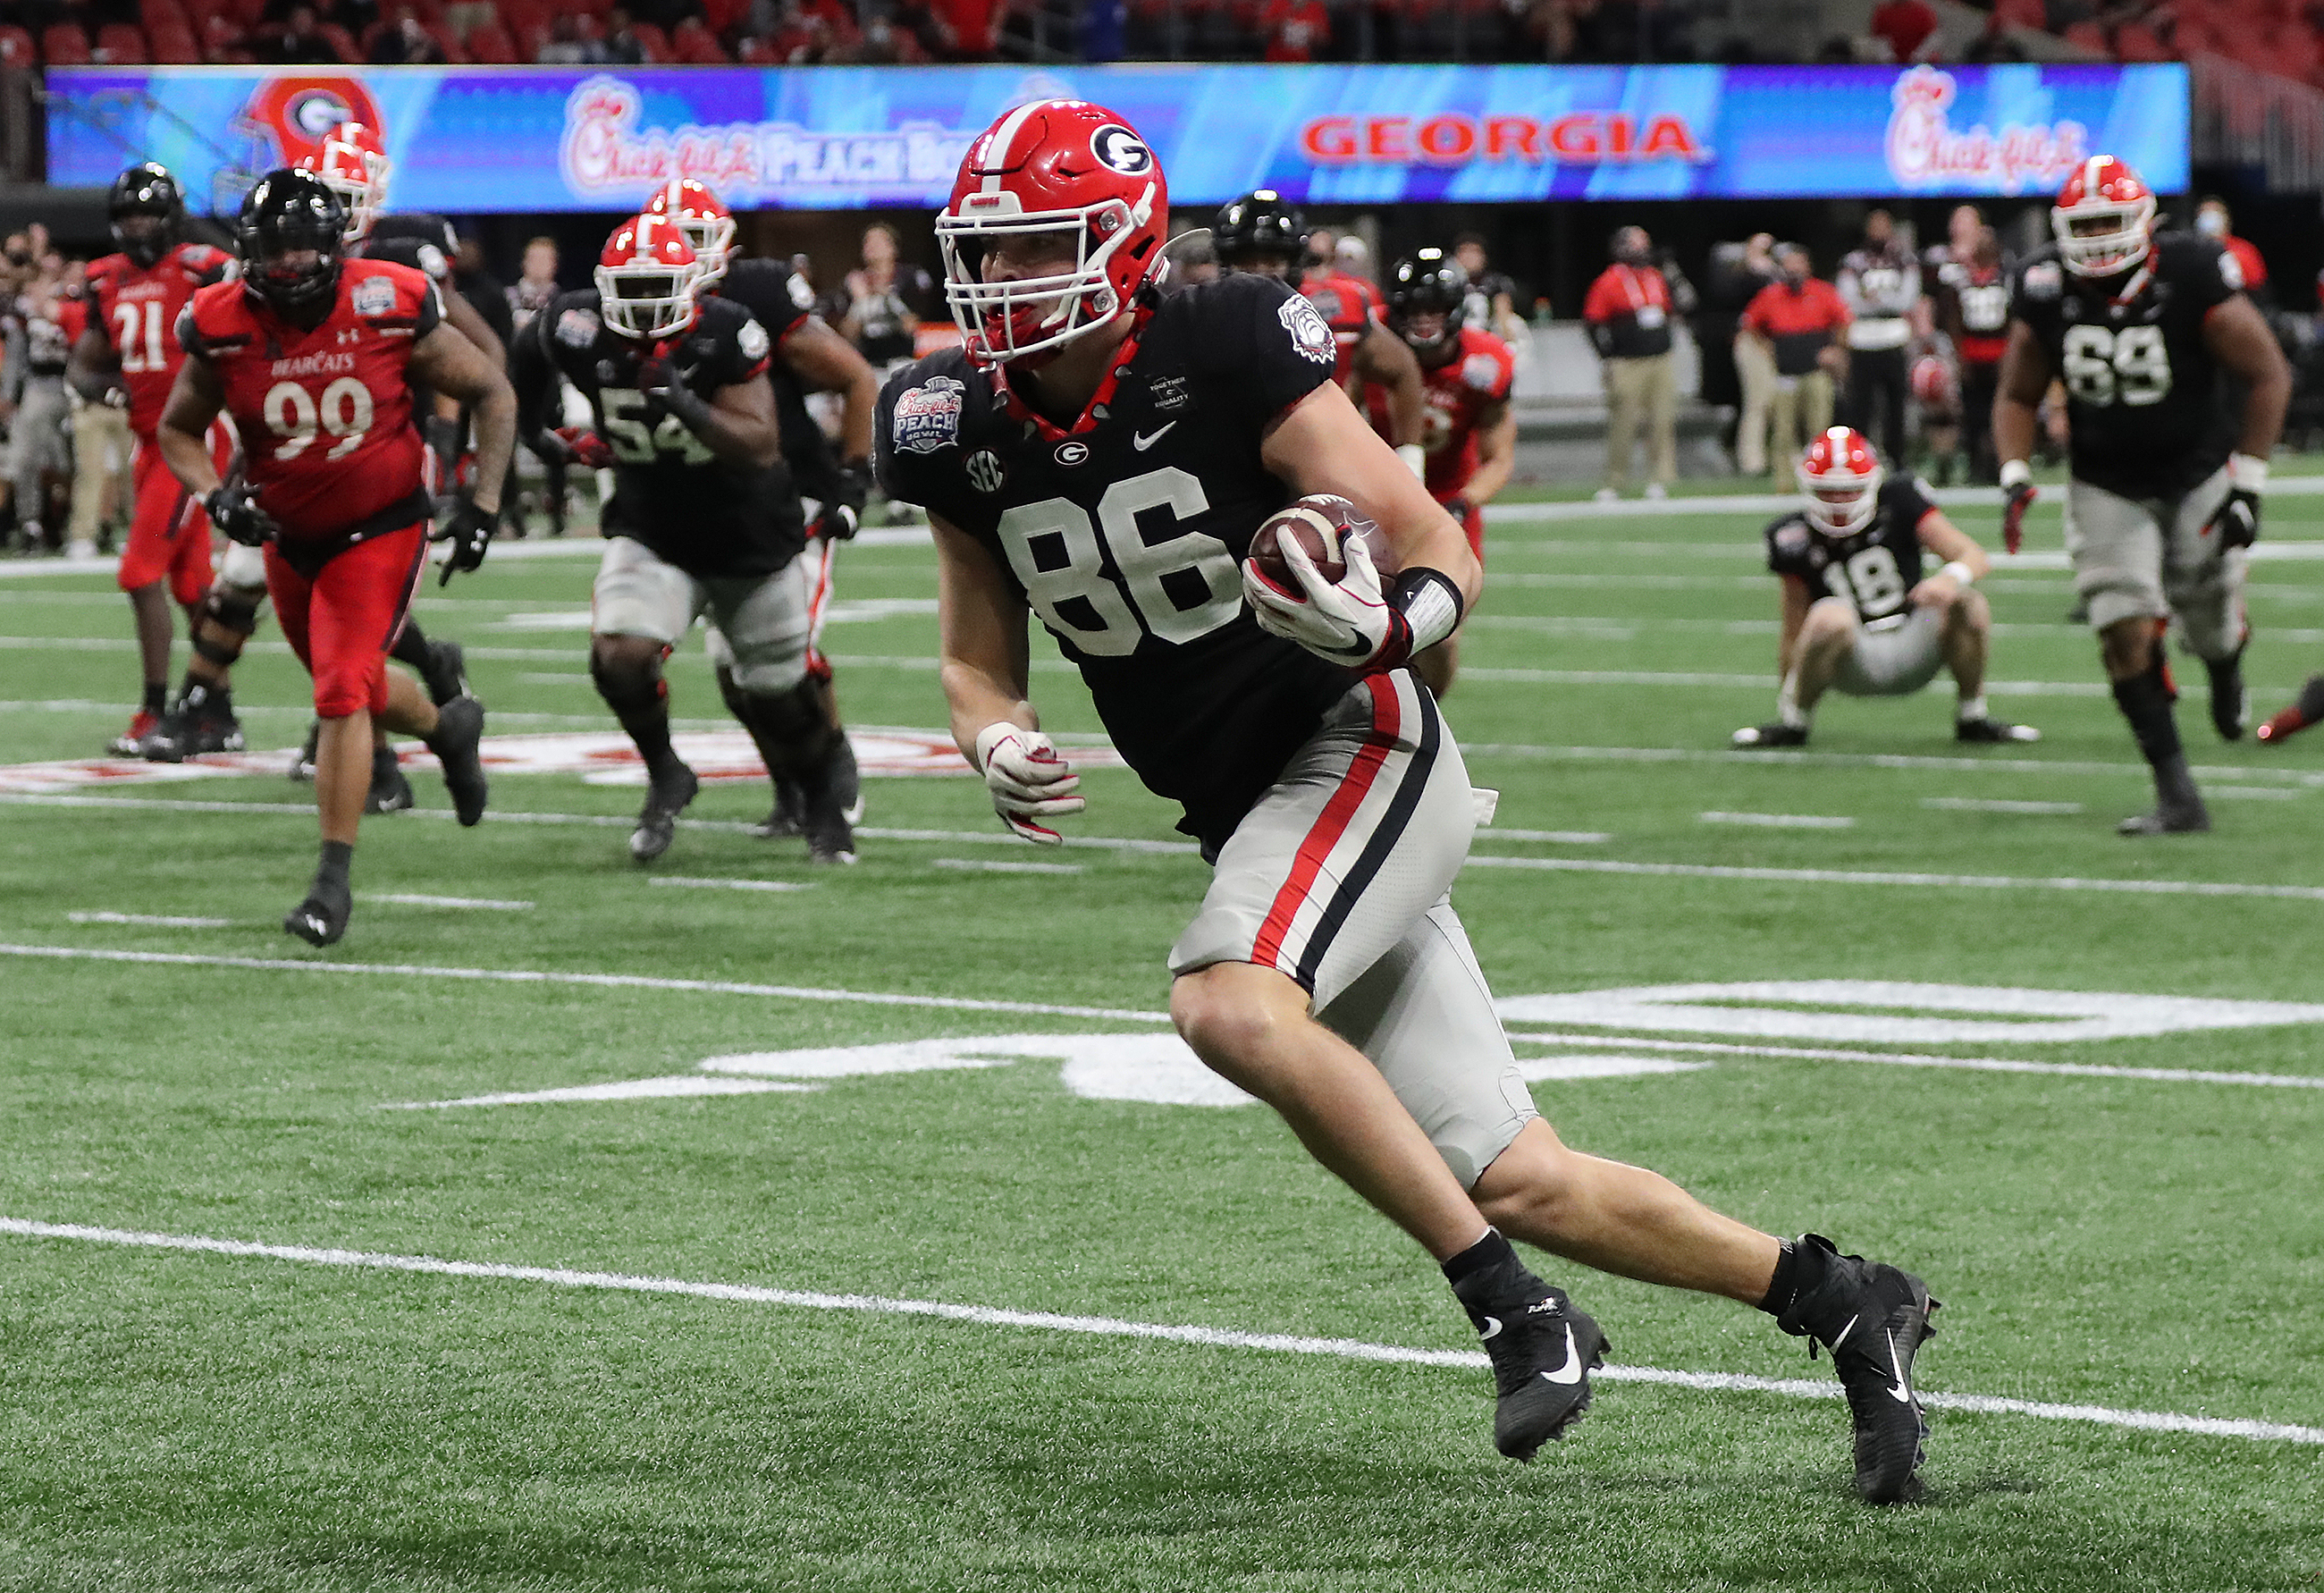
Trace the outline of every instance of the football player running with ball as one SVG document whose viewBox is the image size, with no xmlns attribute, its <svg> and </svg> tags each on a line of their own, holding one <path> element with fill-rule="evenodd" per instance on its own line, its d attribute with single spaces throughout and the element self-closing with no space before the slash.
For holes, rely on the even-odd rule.
<svg viewBox="0 0 2324 1593">
<path fill-rule="evenodd" d="M 285 919 L 285 930 L 320 946 L 340 939 L 350 913 L 349 865 L 372 771 L 374 722 L 421 739 L 438 758 L 461 824 L 473 826 L 484 813 L 487 787 L 478 752 L 484 711 L 468 695 L 438 707 L 385 661 L 425 567 L 431 509 L 410 394 L 417 384 L 451 394 L 476 410 L 480 436 L 477 501 L 459 502 L 436 539 L 451 544 L 442 579 L 482 564 L 513 437 L 515 405 L 506 378 L 441 318 L 438 290 L 424 274 L 392 263 L 345 259 L 344 210 L 337 196 L 310 172 L 271 171 L 246 197 L 236 226 L 244 278 L 200 289 L 178 325 L 187 357 L 161 421 L 158 444 L 172 472 L 232 540 L 264 548 L 266 585 L 287 639 L 313 677 L 315 714 L 323 725 L 315 759 L 322 855 L 309 895 Z M 247 478 L 221 482 L 203 435 L 221 410 L 232 415 L 243 441 Z"/>
<path fill-rule="evenodd" d="M 2212 721 L 2224 740 L 2241 737 L 2248 714 L 2241 662 L 2250 634 L 2244 598 L 2247 550 L 2258 535 L 2268 456 L 2279 437 L 2292 385 L 2289 367 L 2266 324 L 2243 291 L 2239 267 L 2218 242 L 2192 234 L 2155 233 L 2156 200 L 2134 170 L 2111 156 L 2093 156 L 2066 181 L 2052 211 L 2056 241 L 2021 267 L 1993 419 L 2009 551 L 2017 551 L 2024 511 L 2036 495 L 2027 462 L 2036 439 L 2037 411 L 2052 377 L 2063 380 L 2070 432 L 2065 539 L 2115 698 L 2154 776 L 2156 807 L 2117 826 L 2126 836 L 2207 831 L 2211 825 L 2179 739 L 2164 640 L 2171 621 L 2209 673 Z M 2227 413 L 2227 377 L 2243 389 L 2240 416 Z"/>
<path fill-rule="evenodd" d="M 1959 688 L 1954 736 L 1962 742 L 2032 742 L 2039 731 L 1991 718 L 1983 692 L 1992 623 L 1988 605 L 1973 585 L 1989 568 L 1982 548 L 1951 523 L 1913 477 L 1888 480 L 1868 438 L 1851 428 L 1835 426 L 1814 441 L 1797 467 L 1803 504 L 1766 529 L 1769 566 L 1782 580 L 1782 612 L 1776 721 L 1734 732 L 1738 748 L 1775 749 L 1805 746 L 1814 705 L 1828 688 L 1859 696 L 1902 696 L 1922 690 L 1942 667 L 1950 669 Z M 1937 571 L 1923 576 L 1923 549 L 1942 561 Z"/>
<path fill-rule="evenodd" d="M 677 819 L 699 789 L 697 777 L 672 749 L 664 663 L 696 617 L 707 612 L 715 624 L 709 644 L 735 714 L 768 760 L 770 776 L 799 785 L 810 861 L 840 863 L 855 861 L 836 741 L 810 668 L 811 596 L 802 505 L 781 458 L 769 333 L 739 302 L 701 293 L 701 264 L 677 218 L 648 212 L 620 225 L 602 253 L 594 289 L 560 294 L 517 338 L 512 361 L 524 435 L 539 453 L 613 469 L 615 488 L 605 508 L 606 547 L 593 589 L 591 676 L 644 760 L 650 787 L 628 848 L 641 863 L 659 859 L 671 844 Z M 561 372 L 591 402 L 597 429 L 568 437 L 548 430 Z"/>
<path fill-rule="evenodd" d="M 1582 1414 L 1607 1340 L 1596 1322 L 1520 1260 L 1510 1237 L 1611 1272 L 1743 1300 L 1832 1349 L 1856 1417 L 1858 1486 L 1871 1499 L 1903 1496 L 1925 1432 L 1908 1377 L 1933 1303 L 1917 1278 L 1839 1252 L 1819 1237 L 1784 1242 L 1711 1211 L 1658 1174 L 1570 1151 L 1535 1111 L 1449 896 L 1475 822 L 1462 755 L 1407 659 L 1451 634 L 1482 579 L 1462 531 L 1333 382 L 1334 340 L 1315 308 L 1278 281 L 1243 272 L 1163 297 L 1165 182 L 1152 152 L 1120 116 L 1086 102 L 1048 99 L 1012 109 L 972 144 L 936 229 L 964 345 L 899 372 L 883 390 L 876 435 L 882 483 L 893 496 L 927 507 L 939 557 L 940 668 L 957 743 L 982 773 L 1002 821 L 1029 841 L 1057 843 L 1056 823 L 1084 807 L 1073 768 L 1042 732 L 1028 695 L 1028 615 L 1037 615 L 1082 672 L 1113 742 L 1152 790 L 1176 802 L 1216 872 L 1200 910 L 1170 954 L 1176 1028 L 1210 1068 L 1273 1106 L 1314 1156 L 1437 1258 L 1494 1365 L 1497 1448 L 1526 1459 Z M 1352 535 L 1336 583 L 1284 537 L 1295 591 L 1274 585 L 1246 561 L 1255 533 L 1301 493 L 1342 493 L 1377 520 L 1402 568 L 1391 584 Z"/>
</svg>

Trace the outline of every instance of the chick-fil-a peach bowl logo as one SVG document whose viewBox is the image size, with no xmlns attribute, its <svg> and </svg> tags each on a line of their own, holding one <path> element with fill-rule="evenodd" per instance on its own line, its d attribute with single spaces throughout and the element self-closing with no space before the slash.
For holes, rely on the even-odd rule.
<svg viewBox="0 0 2324 1593">
<path fill-rule="evenodd" d="M 1948 116 L 1958 89 L 1952 75 L 1923 65 L 1907 70 L 1892 89 L 1892 110 L 1886 135 L 1886 161 L 1892 177 L 1904 189 L 1939 185 L 1980 187 L 2006 196 L 2056 187 L 2088 157 L 2087 128 L 2069 119 L 2049 124 L 2004 124 L 1997 132 L 1979 124 L 1965 130 L 1954 130 Z"/>
</svg>

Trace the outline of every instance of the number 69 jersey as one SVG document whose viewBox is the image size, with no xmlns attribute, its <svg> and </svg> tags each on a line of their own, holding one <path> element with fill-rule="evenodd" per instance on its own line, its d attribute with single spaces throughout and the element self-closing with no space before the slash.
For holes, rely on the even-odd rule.
<svg viewBox="0 0 2324 1593">
<path fill-rule="evenodd" d="M 641 389 L 638 372 L 652 348 L 604 329 L 596 290 L 566 291 L 530 321 L 512 349 L 512 374 L 521 404 L 521 428 L 533 436 L 544 418 L 555 425 L 552 400 L 558 371 L 590 401 L 598 433 L 613 451 L 614 488 L 604 516 L 604 532 L 639 541 L 664 561 L 701 579 L 772 575 L 788 565 L 804 548 L 804 519 L 797 491 L 783 464 L 760 468 L 720 459 L 681 419 Z M 672 359 L 682 382 L 707 401 L 722 388 L 749 382 L 768 370 L 771 350 L 770 336 L 747 309 L 729 299 L 704 295 L 693 327 L 675 339 Z"/>
<path fill-rule="evenodd" d="M 1908 616 L 1910 591 L 1922 578 L 1923 549 L 1918 529 L 1936 509 L 1922 484 L 1911 477 L 1895 477 L 1882 484 L 1872 521 L 1851 536 L 1835 539 L 1815 529 L 1799 511 L 1773 521 L 1766 530 L 1769 568 L 1778 575 L 1797 576 L 1806 584 L 1812 601 L 1833 595 L 1850 601 L 1867 629 L 1886 629 Z"/>
<path fill-rule="evenodd" d="M 1262 432 L 1285 410 L 1332 378 L 1336 351 L 1331 330 L 1309 301 L 1268 278 L 1240 273 L 1173 295 L 1144 313 L 1089 410 L 1070 432 L 1029 410 L 996 373 L 974 366 L 957 349 L 935 355 L 893 375 L 881 394 L 875 427 L 880 478 L 890 496 L 918 504 L 979 541 L 1083 674 L 1114 744 L 1152 790 L 1185 806 L 1185 830 L 1215 847 L 1226 837 L 1351 680 L 1344 671 L 1257 627 L 1241 598 L 1240 567 L 1256 528 L 1294 494 L 1260 460 Z"/>
<path fill-rule="evenodd" d="M 2146 260 L 2119 281 L 2091 281 L 2065 271 L 2053 245 L 2034 253 L 2020 271 L 2014 309 L 2040 342 L 2068 393 L 2072 476 L 2133 500 L 2178 497 L 2224 465 L 2235 438 L 2215 361 L 2203 338 L 2203 320 L 2212 308 L 2240 291 L 2244 283 L 2235 260 L 2217 243 L 2190 233 L 2162 233 Z"/>
<path fill-rule="evenodd" d="M 436 289 L 420 272 L 388 262 L 353 260 L 343 262 L 330 310 L 318 325 L 305 330 L 281 318 L 233 280 L 200 289 L 178 323 L 179 341 L 189 355 L 208 361 L 221 382 L 260 505 L 292 540 L 312 540 L 346 531 L 408 500 L 417 501 L 406 524 L 426 517 L 421 439 L 413 421 L 408 367 L 412 348 L 438 324 L 442 310 Z"/>
</svg>

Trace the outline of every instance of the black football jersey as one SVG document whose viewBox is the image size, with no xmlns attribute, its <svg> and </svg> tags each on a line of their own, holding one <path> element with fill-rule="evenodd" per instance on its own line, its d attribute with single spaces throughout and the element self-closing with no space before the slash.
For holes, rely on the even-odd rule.
<svg viewBox="0 0 2324 1593">
<path fill-rule="evenodd" d="M 1343 670 L 1257 627 L 1241 596 L 1240 566 L 1258 526 L 1295 495 L 1260 460 L 1261 431 L 1286 408 L 1332 379 L 1336 347 L 1330 329 L 1310 302 L 1277 281 L 1237 273 L 1170 296 L 1152 308 L 1084 418 L 1069 432 L 1034 414 L 957 349 L 930 356 L 892 375 L 881 393 L 875 430 L 880 480 L 890 496 L 920 505 L 983 544 L 1082 673 L 1116 747 L 1150 788 L 1185 808 L 1182 828 L 1215 852 L 1352 680 Z"/>
<path fill-rule="evenodd" d="M 628 536 L 688 574 L 706 578 L 767 575 L 784 567 L 804 547 L 802 514 L 788 471 L 779 461 L 761 470 L 721 459 L 676 416 L 638 387 L 637 371 L 649 348 L 604 329 L 595 289 L 561 293 L 520 333 L 511 359 L 524 435 L 532 436 L 550 415 L 558 371 L 591 401 L 597 430 L 613 452 L 614 491 L 604 518 L 605 534 Z M 673 357 L 682 381 L 704 399 L 765 373 L 771 345 L 766 331 L 740 304 L 707 296 Z"/>
<path fill-rule="evenodd" d="M 2135 500 L 2177 496 L 2223 465 L 2235 440 L 2235 424 L 2226 410 L 2221 373 L 2202 336 L 2205 315 L 2241 289 L 2240 272 L 2218 243 L 2190 233 L 2162 233 L 2146 262 L 2119 281 L 2092 281 L 2066 272 L 2053 245 L 2035 253 L 2020 270 L 2014 297 L 2015 314 L 2038 336 L 2069 395 L 2070 469 L 2076 479 Z"/>
<path fill-rule="evenodd" d="M 424 213 L 383 216 L 377 217 L 358 249 L 363 258 L 392 262 L 422 271 L 443 290 L 449 291 L 452 262 L 457 253 L 457 243 L 450 224 L 443 216 Z"/>
<path fill-rule="evenodd" d="M 1813 527 L 1801 510 L 1774 520 L 1766 529 L 1769 568 L 1777 574 L 1798 576 L 1807 584 L 1812 599 L 1833 594 L 1850 600 L 1866 626 L 1883 628 L 1907 616 L 1911 589 L 1922 579 L 1923 549 L 1917 531 L 1934 506 L 1923 483 L 1913 477 L 1892 477 L 1880 487 L 1875 516 L 1868 525 L 1847 538 L 1832 538 Z"/>
<path fill-rule="evenodd" d="M 779 354 L 783 340 L 814 313 L 816 301 L 811 289 L 783 262 L 767 258 L 734 259 L 711 291 L 744 306 L 766 330 L 778 352 L 768 372 L 775 395 L 784 459 L 798 492 L 819 500 L 827 497 L 837 478 L 837 456 L 806 403 L 807 389 Z"/>
</svg>

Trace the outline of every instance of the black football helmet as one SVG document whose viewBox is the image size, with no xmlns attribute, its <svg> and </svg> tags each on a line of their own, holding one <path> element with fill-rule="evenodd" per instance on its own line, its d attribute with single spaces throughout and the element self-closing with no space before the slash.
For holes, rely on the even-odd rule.
<svg viewBox="0 0 2324 1593">
<path fill-rule="evenodd" d="M 115 180 L 108 195 L 107 207 L 111 235 L 116 245 L 142 270 L 156 265 L 180 240 L 185 212 L 181 187 L 167 168 L 149 161 L 128 167 Z M 139 225 L 138 217 L 152 217 L 151 225 Z"/>
<path fill-rule="evenodd" d="M 1259 189 L 1233 200 L 1221 209 L 1212 232 L 1218 258 L 1232 269 L 1250 271 L 1267 262 L 1283 262 L 1287 272 L 1294 272 L 1305 260 L 1308 229 L 1299 210 L 1273 189 Z"/>
<path fill-rule="evenodd" d="M 343 259 L 346 210 L 337 195 L 315 174 L 282 167 L 265 174 L 245 198 L 237 220 L 236 241 L 244 263 L 245 290 L 276 311 L 301 315 L 327 301 L 336 289 Z M 294 263 L 286 258 L 294 254 L 311 254 L 312 258 Z"/>
<path fill-rule="evenodd" d="M 1443 249 L 1428 246 L 1394 262 L 1385 290 L 1388 327 L 1423 356 L 1432 355 L 1457 340 L 1464 318 L 1469 281 L 1463 268 Z M 1438 314 L 1443 316 L 1442 329 L 1432 338 L 1416 338 L 1409 328 L 1414 317 Z"/>
</svg>

